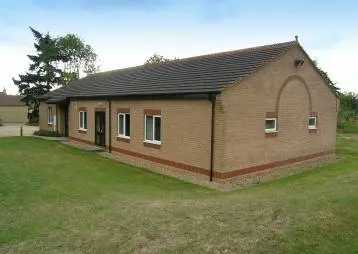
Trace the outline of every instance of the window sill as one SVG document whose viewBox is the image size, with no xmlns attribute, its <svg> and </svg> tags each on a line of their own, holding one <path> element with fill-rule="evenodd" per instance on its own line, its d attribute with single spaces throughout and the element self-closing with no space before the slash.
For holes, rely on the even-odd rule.
<svg viewBox="0 0 358 254">
<path fill-rule="evenodd" d="M 270 132 L 265 132 L 265 137 L 277 137 L 278 132 L 276 131 L 268 131 Z"/>
<path fill-rule="evenodd" d="M 119 141 L 123 142 L 130 143 L 130 137 L 124 136 L 117 136 L 116 140 Z"/>
<path fill-rule="evenodd" d="M 149 147 L 159 149 L 161 148 L 161 142 L 155 142 L 147 141 L 143 141 L 143 145 L 146 147 Z"/>
<path fill-rule="evenodd" d="M 312 128 L 314 129 L 308 129 L 308 132 L 311 133 L 316 133 L 317 132 L 317 128 Z"/>
<path fill-rule="evenodd" d="M 87 129 L 78 129 L 78 132 L 81 133 L 86 134 L 87 133 Z"/>
</svg>

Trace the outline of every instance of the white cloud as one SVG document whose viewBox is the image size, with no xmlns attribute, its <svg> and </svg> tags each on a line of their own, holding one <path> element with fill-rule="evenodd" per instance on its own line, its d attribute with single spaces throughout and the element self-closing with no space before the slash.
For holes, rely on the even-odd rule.
<svg viewBox="0 0 358 254">
<path fill-rule="evenodd" d="M 189 19 L 168 19 L 166 24 L 160 24 L 146 15 L 138 24 L 123 20 L 114 24 L 108 25 L 108 20 L 99 21 L 102 16 L 93 21 L 88 16 L 82 16 L 83 22 L 60 22 L 56 13 L 47 13 L 46 23 L 33 25 L 41 31 L 49 31 L 55 35 L 77 31 L 81 37 L 95 49 L 99 56 L 102 71 L 127 67 L 141 64 L 154 53 L 162 54 L 166 57 L 185 57 L 236 49 L 283 41 L 292 40 L 295 29 L 290 26 L 270 25 L 276 29 L 274 33 L 264 26 L 255 24 L 241 25 L 239 17 L 235 23 L 231 20 L 223 20 L 217 23 L 198 23 Z M 350 32 L 340 30 L 339 37 L 331 31 L 321 31 L 319 35 L 310 29 L 297 28 L 301 34 L 307 36 L 307 43 L 302 43 L 313 59 L 317 59 L 320 65 L 331 77 L 343 91 L 351 91 L 358 92 L 358 66 L 355 62 L 358 57 L 358 51 L 356 47 L 358 43 L 358 37 L 352 37 Z M 0 38 L 0 54 L 2 58 L 0 65 L 0 91 L 4 85 L 10 94 L 18 93 L 17 87 L 13 85 L 11 78 L 27 71 L 29 62 L 26 55 L 33 51 L 33 37 L 26 26 L 18 28 L 0 26 L 9 40 Z M 148 20 L 149 26 L 143 20 Z"/>
<path fill-rule="evenodd" d="M 334 82 L 338 82 L 337 86 L 343 91 L 350 91 L 358 93 L 358 66 L 357 62 L 358 56 L 358 52 L 357 48 L 358 42 L 358 37 L 353 37 L 351 38 L 345 38 L 332 45 L 329 47 L 322 49 L 318 48 L 312 49 L 312 53 L 318 61 L 320 67 L 328 73 L 331 78 Z"/>
<path fill-rule="evenodd" d="M 3 87 L 7 88 L 6 89 L 8 94 L 17 94 L 19 89 L 15 86 L 12 81 L 12 77 L 17 78 L 19 74 L 24 73 L 28 68 L 29 61 L 26 55 L 30 53 L 31 49 L 20 45 L 5 43 L 0 43 L 0 55 L 2 59 L 0 62 L 0 68 L 1 72 L 0 77 L 0 90 L 2 91 Z"/>
</svg>

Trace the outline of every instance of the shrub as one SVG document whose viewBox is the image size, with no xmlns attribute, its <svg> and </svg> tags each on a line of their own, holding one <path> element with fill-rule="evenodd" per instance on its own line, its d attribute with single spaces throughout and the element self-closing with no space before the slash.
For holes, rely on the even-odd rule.
<svg viewBox="0 0 358 254">
<path fill-rule="evenodd" d="M 30 117 L 28 121 L 28 125 L 33 126 L 38 126 L 39 124 L 39 117 Z"/>
<path fill-rule="evenodd" d="M 0 118 L 0 126 L 3 126 L 3 123 L 1 117 Z"/>
<path fill-rule="evenodd" d="M 35 131 L 33 134 L 33 135 L 38 136 L 56 137 L 60 137 L 61 136 L 58 132 L 54 131 L 42 130 L 37 130 L 39 131 Z"/>
</svg>

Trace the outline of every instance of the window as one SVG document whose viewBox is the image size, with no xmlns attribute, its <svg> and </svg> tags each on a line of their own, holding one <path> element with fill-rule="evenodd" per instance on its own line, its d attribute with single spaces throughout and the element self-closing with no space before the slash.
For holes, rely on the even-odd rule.
<svg viewBox="0 0 358 254">
<path fill-rule="evenodd" d="M 49 107 L 48 110 L 48 124 L 53 124 L 53 118 L 52 107 Z"/>
<path fill-rule="evenodd" d="M 266 118 L 265 121 L 265 132 L 267 133 L 272 132 L 276 132 L 277 130 L 277 118 Z"/>
<path fill-rule="evenodd" d="M 118 136 L 121 137 L 130 138 L 130 114 L 128 113 L 118 113 Z"/>
<path fill-rule="evenodd" d="M 157 115 L 146 115 L 145 118 L 145 141 L 151 143 L 157 144 L 161 144 L 161 116 Z"/>
<path fill-rule="evenodd" d="M 309 117 L 308 122 L 308 128 L 311 129 L 317 129 L 317 117 Z"/>
<path fill-rule="evenodd" d="M 87 130 L 87 112 L 85 111 L 80 111 L 79 114 L 79 129 L 82 130 Z"/>
</svg>

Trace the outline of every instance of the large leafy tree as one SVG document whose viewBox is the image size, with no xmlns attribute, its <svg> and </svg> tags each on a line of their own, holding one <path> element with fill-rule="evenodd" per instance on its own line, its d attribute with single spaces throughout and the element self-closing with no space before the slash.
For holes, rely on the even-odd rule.
<svg viewBox="0 0 358 254">
<path fill-rule="evenodd" d="M 70 83 L 70 82 L 79 78 L 81 73 L 89 74 L 97 72 L 99 68 L 97 64 L 97 55 L 91 46 L 87 44 L 76 35 L 72 34 L 68 34 L 58 38 L 57 41 L 57 47 L 60 55 L 64 57 L 63 61 L 61 64 L 63 70 L 61 80 L 61 85 L 66 85 Z"/>
<path fill-rule="evenodd" d="M 98 71 L 97 56 L 92 47 L 88 45 L 76 35 L 70 34 L 56 38 L 51 37 L 49 33 L 43 34 L 36 30 L 30 27 L 35 39 L 34 45 L 36 54 L 27 56 L 31 61 L 28 71 L 24 74 L 20 74 L 18 79 L 13 78 L 14 84 L 18 86 L 20 94 L 24 96 L 23 100 L 30 106 L 32 106 L 33 110 L 30 116 L 30 121 L 35 122 L 38 118 L 38 111 L 39 103 L 38 98 L 49 91 L 54 87 L 61 85 L 66 85 L 79 78 L 81 73 L 88 74 Z"/>
<path fill-rule="evenodd" d="M 344 128 L 345 123 L 349 122 L 350 121 L 355 121 L 358 116 L 358 95 L 351 92 L 347 93 L 341 93 L 339 97 L 340 99 L 340 106 L 338 114 L 338 127 L 343 128 Z"/>
<path fill-rule="evenodd" d="M 62 70 L 58 68 L 58 62 L 65 60 L 58 52 L 56 39 L 52 38 L 49 34 L 43 34 L 31 27 L 30 29 L 35 39 L 34 45 L 36 53 L 35 55 L 27 55 L 31 62 L 28 71 L 24 74 L 20 74 L 18 79 L 13 78 L 13 82 L 19 89 L 20 94 L 23 95 L 23 100 L 28 105 L 33 107 L 32 113 L 30 116 L 30 121 L 36 121 L 38 118 L 38 108 L 39 106 L 38 97 L 49 91 L 53 87 L 59 84 L 61 79 Z"/>
</svg>

